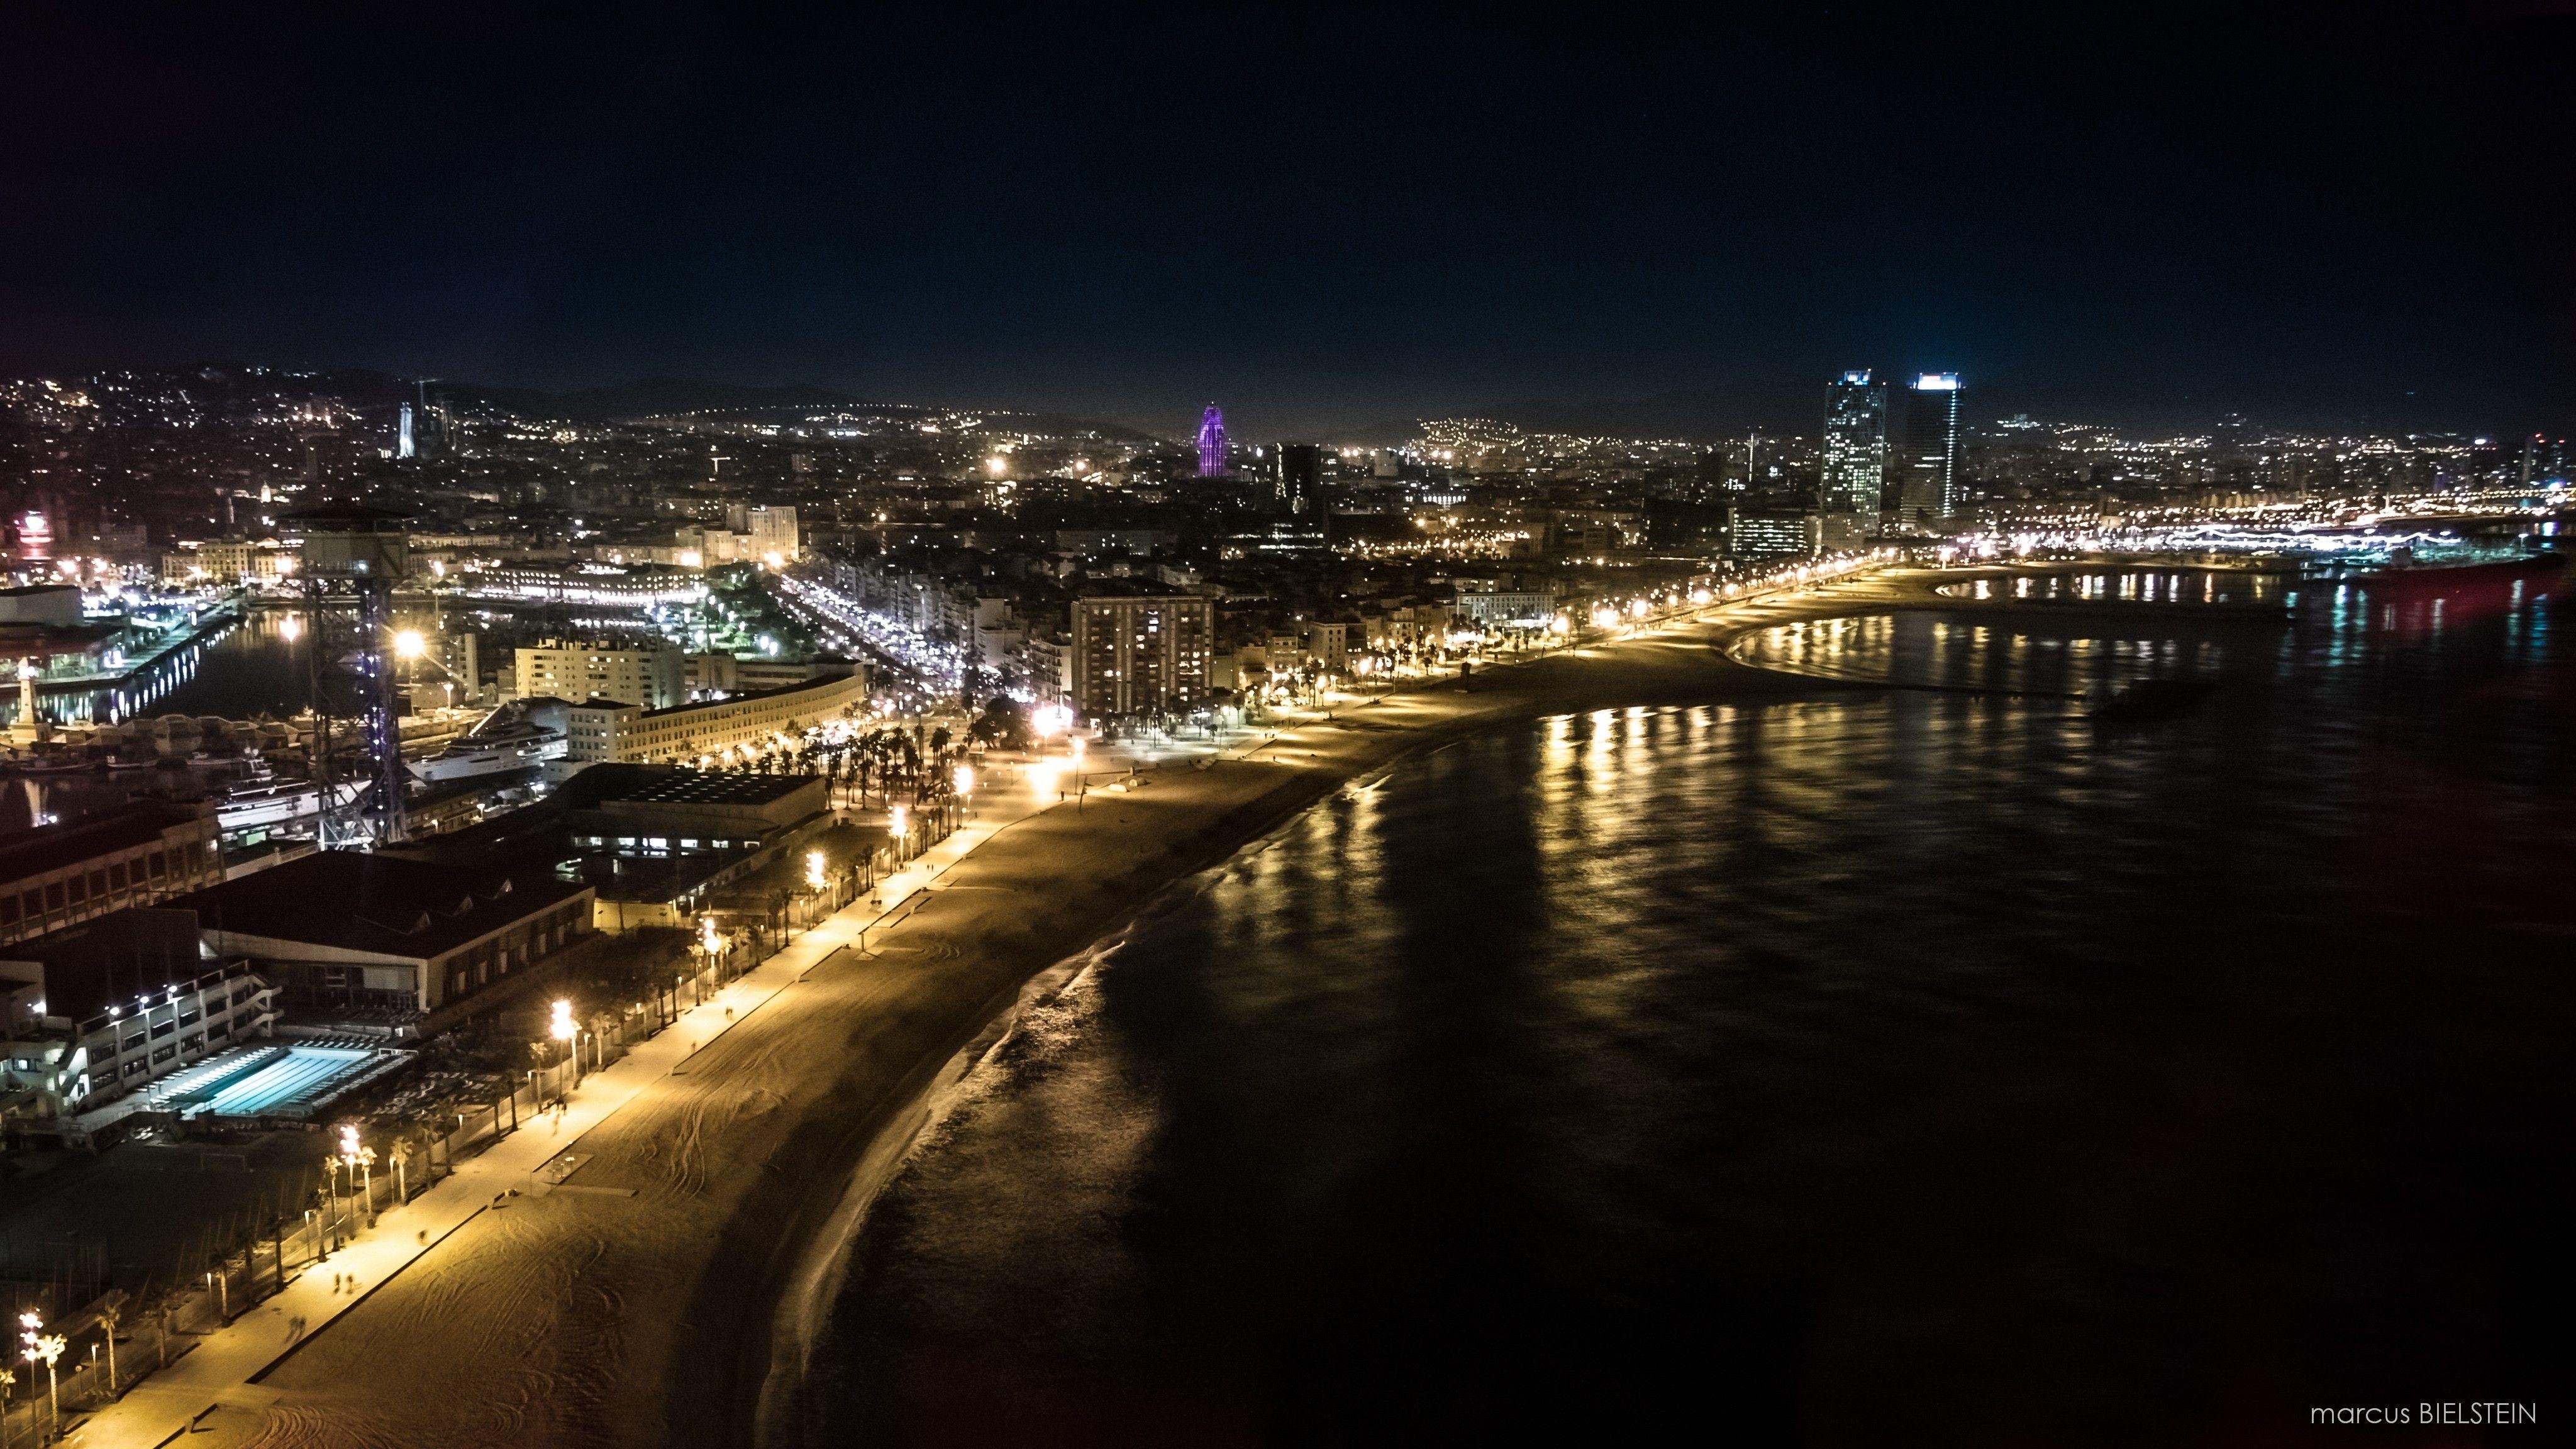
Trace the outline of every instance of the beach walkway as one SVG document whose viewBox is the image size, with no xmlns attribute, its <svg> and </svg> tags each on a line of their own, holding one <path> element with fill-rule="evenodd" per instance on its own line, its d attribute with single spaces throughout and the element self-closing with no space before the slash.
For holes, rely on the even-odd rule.
<svg viewBox="0 0 2576 1449">
<path fill-rule="evenodd" d="M 100 1449 L 146 1449 L 175 1441 L 220 1407 L 262 1408 L 278 1396 L 259 1387 L 268 1372 L 329 1328 L 332 1323 L 472 1220 L 553 1188 L 584 1135 L 687 1071 L 690 1060 L 835 953 L 861 945 L 865 932 L 904 913 L 939 876 L 1001 830 L 1057 803 L 1051 789 L 1041 799 L 1022 767 L 1006 782 L 988 769 L 970 821 L 881 882 L 878 891 L 827 919 L 603 1070 L 585 1075 L 554 1122 L 535 1116 L 406 1204 L 388 1209 L 344 1248 L 298 1270 L 283 1290 L 201 1339 L 193 1350 L 107 1407 L 73 1422 L 64 1442 Z"/>
</svg>

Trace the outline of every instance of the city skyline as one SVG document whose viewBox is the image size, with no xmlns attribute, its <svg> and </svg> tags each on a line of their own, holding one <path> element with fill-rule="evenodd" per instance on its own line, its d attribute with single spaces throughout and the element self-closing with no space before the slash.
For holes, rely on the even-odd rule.
<svg viewBox="0 0 2576 1449">
<path fill-rule="evenodd" d="M 0 237 L 0 1230 L 18 1365 L 0 1373 L 0 1444 L 213 1448 L 1661 1443 L 1678 1423 L 1748 1444 L 2311 1444 L 2360 1425 L 2428 1449 L 2540 1423 L 2563 1279 L 2576 855 L 2576 188 L 2576 0 L 2377 5 L 1478 7 L 501 7 L 19 7 L 0 17 L 0 95 L 21 189 Z"/>
</svg>

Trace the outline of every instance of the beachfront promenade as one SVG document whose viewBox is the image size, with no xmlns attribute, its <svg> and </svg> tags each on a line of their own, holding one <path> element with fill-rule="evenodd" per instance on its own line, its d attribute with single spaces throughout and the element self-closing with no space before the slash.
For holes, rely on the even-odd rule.
<svg viewBox="0 0 2576 1449">
<path fill-rule="evenodd" d="M 932 1078 L 1039 970 L 1092 942 L 1168 882 L 1227 859 L 1238 845 L 1343 781 L 1440 734 L 1553 712 L 1750 689 L 1775 695 L 1809 685 L 1728 666 L 1712 647 L 1732 630 L 1850 606 L 1851 595 L 1878 592 L 1854 580 L 1828 598 L 1740 600 L 1530 663 L 1435 681 L 1221 741 L 1139 743 L 1133 752 L 1162 762 L 1144 789 L 1119 788 L 1129 749 L 1091 751 L 1087 811 L 1057 807 L 1066 760 L 985 771 L 973 821 L 890 882 L 880 901 L 847 908 L 576 1090 L 559 1130 L 536 1118 L 273 1297 L 73 1432 L 79 1445 L 239 1444 L 746 1443 L 755 1399 L 799 1346 L 771 1325 L 799 1243 L 832 1240 L 824 1219 L 846 1198 L 867 1142 L 894 1144 Z M 354 1275 L 356 1294 L 332 1292 L 333 1273 Z M 865 929 L 869 954 L 844 951 Z"/>
<path fill-rule="evenodd" d="M 107 1407 L 73 1423 L 65 1441 L 94 1449 L 137 1449 L 169 1443 L 227 1406 L 257 1412 L 279 1398 L 258 1383 L 268 1372 L 474 1219 L 556 1189 L 547 1169 L 581 1153 L 581 1138 L 624 1109 L 685 1076 L 690 1060 L 764 1007 L 776 1007 L 783 992 L 836 952 L 860 947 L 864 933 L 912 908 L 915 896 L 998 831 L 1056 803 L 1051 788 L 1041 800 L 1024 766 L 1006 782 L 988 774 L 971 820 L 879 884 L 879 889 L 819 924 L 601 1071 L 591 1072 L 570 1094 L 558 1122 L 538 1117 L 456 1166 L 453 1174 L 403 1205 L 392 1207 L 344 1248 L 297 1270 L 283 1290 L 200 1340 L 196 1348 Z M 334 1287 L 342 1274 L 353 1288 Z"/>
</svg>

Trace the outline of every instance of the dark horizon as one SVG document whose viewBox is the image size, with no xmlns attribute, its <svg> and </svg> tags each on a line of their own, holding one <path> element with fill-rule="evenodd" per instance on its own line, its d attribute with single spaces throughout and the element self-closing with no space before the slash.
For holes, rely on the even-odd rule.
<svg viewBox="0 0 2576 1449">
<path fill-rule="evenodd" d="M 374 18 L 22 15 L 6 23 L 10 116 L 44 158 L 38 201 L 0 222 L 0 367 L 23 376 L 230 358 L 284 368 L 359 367 L 561 392 L 663 375 L 753 386 L 808 385 L 875 400 L 1082 414 L 1177 438 L 1211 397 L 1246 438 L 1355 432 L 1405 418 L 1553 406 L 1564 413 L 1812 429 L 1826 380 L 1846 367 L 1962 372 L 1977 411 L 2185 428 L 2233 412 L 2282 426 L 2560 433 L 2576 424 L 2576 298 L 2557 252 L 2576 211 L 2565 177 L 2573 16 L 2556 6 L 2174 9 L 2146 19 L 1840 8 L 1828 16 L 1545 21 L 1305 6 L 1225 18 L 735 16 L 704 10 L 566 20 L 478 6 Z"/>
</svg>

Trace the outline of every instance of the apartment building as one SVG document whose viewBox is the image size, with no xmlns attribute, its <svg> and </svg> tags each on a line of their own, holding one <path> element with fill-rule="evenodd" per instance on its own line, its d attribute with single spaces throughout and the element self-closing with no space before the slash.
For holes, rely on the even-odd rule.
<svg viewBox="0 0 2576 1449">
<path fill-rule="evenodd" d="M 1186 706 L 1205 698 L 1209 691 L 1214 627 L 1214 603 L 1204 596 L 1181 594 L 1095 595 L 1076 599 L 1072 606 L 1071 675 L 1073 704 L 1087 714 L 1098 716 Z"/>
<path fill-rule="evenodd" d="M 552 697 L 578 703 L 596 699 L 633 704 L 648 710 L 683 704 L 688 696 L 688 660 L 677 645 L 618 646 L 599 642 L 552 642 L 515 650 L 515 683 L 522 698 Z"/>
</svg>

